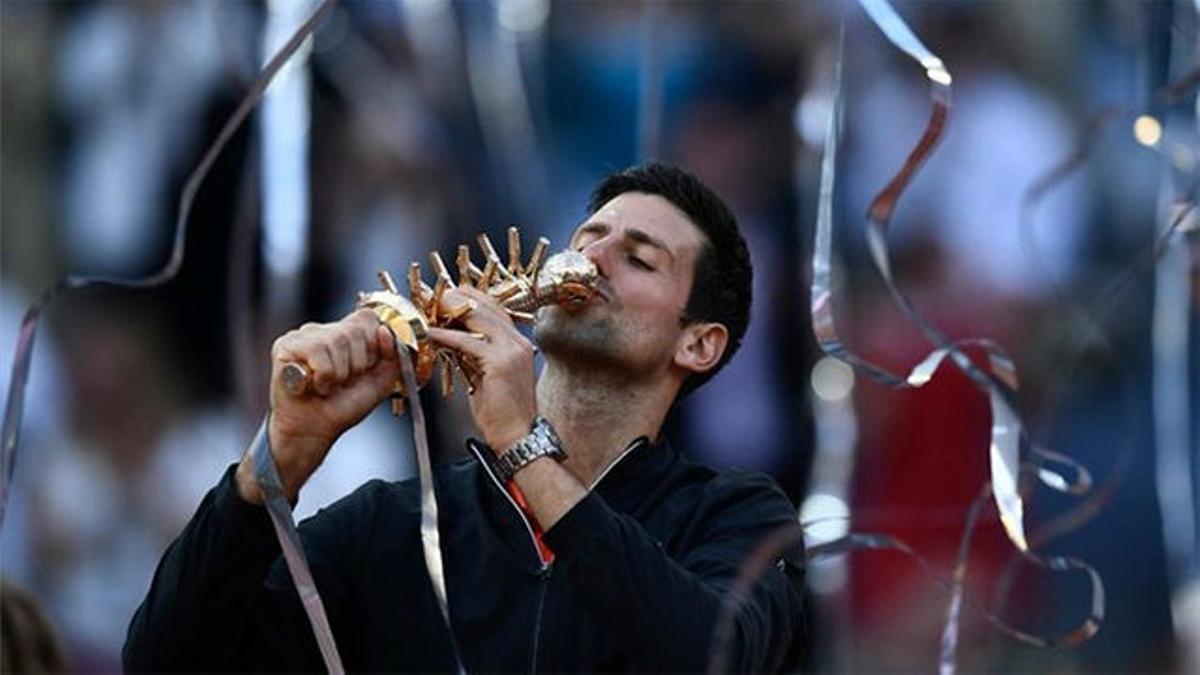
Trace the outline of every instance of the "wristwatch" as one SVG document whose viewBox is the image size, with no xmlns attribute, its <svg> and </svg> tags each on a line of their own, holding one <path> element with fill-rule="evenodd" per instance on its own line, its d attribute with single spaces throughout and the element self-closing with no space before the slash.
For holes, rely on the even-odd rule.
<svg viewBox="0 0 1200 675">
<path fill-rule="evenodd" d="M 538 414 L 533 423 L 531 433 L 497 456 L 492 465 L 497 476 L 502 483 L 506 482 L 521 469 L 540 457 L 547 456 L 561 462 L 567 456 L 561 441 L 548 420 Z"/>
</svg>

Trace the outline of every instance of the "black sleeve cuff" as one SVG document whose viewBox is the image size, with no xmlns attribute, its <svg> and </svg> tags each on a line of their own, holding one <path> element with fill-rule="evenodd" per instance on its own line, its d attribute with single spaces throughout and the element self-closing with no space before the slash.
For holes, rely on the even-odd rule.
<svg viewBox="0 0 1200 675">
<path fill-rule="evenodd" d="M 226 544 L 248 551 L 278 553 L 280 549 L 267 511 L 264 506 L 249 502 L 242 498 L 238 490 L 235 476 L 239 464 L 235 463 L 229 467 L 212 492 L 212 508 Z"/>
</svg>

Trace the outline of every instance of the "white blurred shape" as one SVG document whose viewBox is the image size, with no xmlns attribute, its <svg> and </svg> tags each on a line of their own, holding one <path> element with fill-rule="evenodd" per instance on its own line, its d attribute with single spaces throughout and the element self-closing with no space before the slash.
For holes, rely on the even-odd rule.
<svg viewBox="0 0 1200 675">
<path fill-rule="evenodd" d="M 822 400 L 832 402 L 844 400 L 849 396 L 853 388 L 854 380 L 854 375 L 851 367 L 835 358 L 827 356 L 821 359 L 815 364 L 811 374 L 811 385 L 814 393 Z"/>
<path fill-rule="evenodd" d="M 813 493 L 805 499 L 800 511 L 800 521 L 805 531 L 806 541 L 809 546 L 830 542 L 846 535 L 849 531 L 849 507 L 842 498 L 824 493 Z"/>
<path fill-rule="evenodd" d="M 310 78 L 307 66 L 312 43 L 310 37 L 277 76 L 264 97 L 259 125 L 262 137 L 263 233 L 262 254 L 269 270 L 287 286 L 287 281 L 301 273 L 308 255 L 309 205 L 309 174 Z M 262 61 L 268 61 L 312 11 L 315 4 L 312 0 L 271 0 L 263 40 Z"/>
<path fill-rule="evenodd" d="M 549 0 L 498 0 L 497 9 L 497 17 L 500 25 L 511 32 L 521 34 L 534 32 L 541 28 L 548 18 L 550 10 Z"/>
</svg>

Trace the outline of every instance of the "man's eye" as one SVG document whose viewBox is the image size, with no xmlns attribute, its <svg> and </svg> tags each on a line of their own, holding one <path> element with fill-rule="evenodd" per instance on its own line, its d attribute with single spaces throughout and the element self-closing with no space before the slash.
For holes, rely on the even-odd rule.
<svg viewBox="0 0 1200 675">
<path fill-rule="evenodd" d="M 649 271 L 653 271 L 654 267 L 645 261 L 641 259 L 636 256 L 631 255 L 629 258 L 630 263 L 636 267 Z"/>
</svg>

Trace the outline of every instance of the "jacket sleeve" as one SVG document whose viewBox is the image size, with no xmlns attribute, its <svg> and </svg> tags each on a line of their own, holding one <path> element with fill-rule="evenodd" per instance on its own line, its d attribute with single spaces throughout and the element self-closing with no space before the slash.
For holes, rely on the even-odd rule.
<svg viewBox="0 0 1200 675">
<path fill-rule="evenodd" d="M 726 645 L 718 670 L 767 671 L 795 668 L 803 645 L 805 630 L 802 599 L 803 555 L 794 511 L 785 496 L 764 478 L 725 488 L 708 506 L 695 544 L 671 556 L 637 521 L 610 508 L 601 496 L 591 492 L 546 533 L 547 542 L 557 555 L 557 566 L 591 611 L 612 630 L 639 670 L 707 671 L 720 643 Z M 763 545 L 774 549 L 744 595 L 735 590 L 738 574 Z M 771 542 L 786 541 L 788 546 L 772 547 Z"/>
<path fill-rule="evenodd" d="M 237 493 L 233 465 L 207 495 L 181 535 L 171 544 L 157 568 L 150 590 L 131 621 L 122 659 L 126 671 L 194 670 L 317 670 L 323 668 L 316 642 L 282 556 L 266 508 L 246 502 Z M 347 539 L 353 541 L 352 521 L 361 501 L 348 498 L 306 520 L 300 528 L 305 551 L 337 638 L 346 629 L 341 600 L 347 593 L 351 570 L 346 567 Z"/>
</svg>

